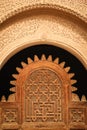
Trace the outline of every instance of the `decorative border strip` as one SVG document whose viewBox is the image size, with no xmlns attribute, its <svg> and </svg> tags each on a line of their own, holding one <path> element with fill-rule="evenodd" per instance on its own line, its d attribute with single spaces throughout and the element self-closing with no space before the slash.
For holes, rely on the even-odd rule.
<svg viewBox="0 0 87 130">
<path fill-rule="evenodd" d="M 0 21 L 0 25 L 2 23 L 11 17 L 16 15 L 25 11 L 36 9 L 43 8 L 44 9 L 48 8 L 55 9 L 60 11 L 65 12 L 68 14 L 70 14 L 78 18 L 87 23 L 87 19 L 85 17 L 78 13 L 73 10 L 66 8 L 63 6 L 52 4 L 45 4 L 39 3 L 41 4 L 37 4 L 29 5 L 19 8 L 16 10 L 12 11 L 3 17 L 1 17 Z"/>
</svg>

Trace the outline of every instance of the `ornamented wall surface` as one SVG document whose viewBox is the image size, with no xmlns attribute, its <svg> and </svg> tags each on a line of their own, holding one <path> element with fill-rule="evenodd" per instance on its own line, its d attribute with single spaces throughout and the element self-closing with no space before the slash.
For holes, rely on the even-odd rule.
<svg viewBox="0 0 87 130">
<path fill-rule="evenodd" d="M 56 1 L 50 0 L 43 0 L 33 1 L 31 0 L 27 1 L 21 0 L 23 1 L 16 0 L 18 1 L 6 0 L 1 0 L 0 3 L 0 17 L 1 21 L 0 30 L 0 67 L 2 67 L 9 58 L 14 54 L 23 48 L 27 47 L 34 43 L 39 44 L 36 42 L 48 42 L 48 44 L 52 44 L 53 41 L 56 46 L 60 46 L 64 48 L 77 56 L 87 69 L 87 19 L 87 0 L 82 0 L 76 1 L 78 0 L 72 1 L 68 0 L 64 1 L 58 0 L 60 1 L 54 0 Z"/>
<path fill-rule="evenodd" d="M 72 0 L 74 1 L 70 0 L 62 0 L 64 1 L 60 0 L 14 0 L 16 1 L 12 0 L 1 0 L 0 3 L 0 20 L 2 23 L 4 19 L 5 20 L 8 16 L 9 17 L 15 13 L 17 13 L 19 10 L 19 12 L 23 10 L 25 7 L 25 11 L 27 7 L 28 9 L 30 5 L 31 7 L 35 5 L 35 6 L 38 5 L 46 5 L 59 6 L 60 8 L 63 7 L 74 11 L 75 12 L 76 12 L 82 16 L 82 17 L 87 18 L 87 0 Z"/>
<path fill-rule="evenodd" d="M 15 87 L 16 94 L 12 95 L 6 103 L 4 97 L 0 103 L 0 130 L 30 130 L 34 129 L 34 130 L 38 129 L 65 130 L 87 130 L 87 101 L 84 100 L 80 102 L 76 96 L 71 94 L 71 88 L 75 81 L 71 80 L 72 75 L 68 75 L 69 68 L 64 68 L 64 63 L 58 65 L 58 59 L 53 62 L 51 56 L 46 60 L 46 56 L 42 56 L 41 62 L 36 55 L 33 62 L 31 59 L 28 59 L 28 66 L 26 63 L 22 63 L 23 68 L 22 73 L 20 68 L 16 68 L 19 73 L 18 78 L 14 75 L 16 82 L 14 81 L 11 82 Z M 84 67 L 87 69 L 87 0 L 64 0 L 66 1 L 58 0 L 1 0 L 0 3 L 0 70 L 8 60 L 10 58 L 19 51 L 24 49 L 33 45 L 46 44 L 53 45 L 64 49 L 68 51 L 80 60 Z M 56 71 L 55 67 L 58 67 L 58 71 Z M 38 86 L 37 88 L 37 82 L 39 79 Z M 32 67 L 34 71 L 32 73 Z M 22 77 L 24 79 L 21 81 Z"/>
<path fill-rule="evenodd" d="M 87 120 L 86 122 L 87 112 L 87 101 L 85 100 L 79 100 L 78 96 L 75 96 L 72 92 L 73 89 L 76 89 L 76 87 L 72 88 L 76 81 L 77 80 L 73 79 L 74 73 L 69 73 L 70 67 L 63 67 L 65 66 L 65 62 L 63 62 L 59 63 L 59 59 L 57 58 L 54 60 L 52 60 L 52 56 L 51 55 L 46 59 L 45 55 L 42 55 L 41 59 L 40 60 L 36 54 L 33 61 L 29 56 L 27 59 L 27 63 L 23 62 L 21 62 L 22 68 L 17 67 L 16 69 L 18 72 L 18 74 L 13 74 L 14 80 L 10 81 L 10 82 L 14 87 L 10 89 L 16 92 L 15 93 L 9 96 L 8 100 L 6 101 L 4 97 L 2 99 L 0 103 L 0 111 L 1 115 L 0 116 L 0 120 L 1 130 L 10 130 L 8 129 L 14 130 L 14 128 L 18 130 L 22 129 L 23 130 L 35 130 L 39 129 L 44 130 L 42 129 L 49 130 L 47 129 L 56 130 L 72 130 L 70 129 L 77 130 L 86 130 L 87 126 Z"/>
</svg>

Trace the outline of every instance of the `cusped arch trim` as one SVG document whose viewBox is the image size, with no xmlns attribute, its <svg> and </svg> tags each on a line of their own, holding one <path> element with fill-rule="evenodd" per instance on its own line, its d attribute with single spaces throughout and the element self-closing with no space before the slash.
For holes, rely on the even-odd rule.
<svg viewBox="0 0 87 130">
<path fill-rule="evenodd" d="M 17 8 L 17 9 L 10 12 L 6 15 L 0 18 L 0 24 L 1 24 L 10 18 L 13 17 L 18 14 L 23 12 L 32 10 L 37 9 L 51 9 L 55 10 L 60 11 L 63 13 L 64 12 L 66 14 L 68 14 L 75 18 L 75 16 L 78 20 L 79 19 L 84 22 L 87 23 L 87 18 L 86 18 L 80 14 L 76 12 L 75 11 L 70 9 L 63 6 L 58 5 L 54 4 L 39 3 L 37 4 L 30 5 L 19 7 L 21 8 Z"/>
<path fill-rule="evenodd" d="M 8 54 L 3 57 L 4 56 L 2 56 L 0 68 L 2 68 L 9 59 L 16 54 L 22 50 L 32 46 L 39 45 L 45 45 L 43 44 L 47 45 L 45 44 L 49 45 L 53 45 L 53 46 L 61 48 L 72 54 L 74 56 L 82 63 L 86 70 L 87 68 L 87 64 L 86 59 L 83 59 L 83 57 L 80 53 L 79 51 L 75 50 L 75 48 L 73 48 L 73 47 L 63 43 L 56 41 L 42 39 L 41 40 L 29 41 L 25 44 L 25 43 L 18 46 L 15 46 L 15 48 L 11 48 L 10 52 L 6 53 Z"/>
</svg>

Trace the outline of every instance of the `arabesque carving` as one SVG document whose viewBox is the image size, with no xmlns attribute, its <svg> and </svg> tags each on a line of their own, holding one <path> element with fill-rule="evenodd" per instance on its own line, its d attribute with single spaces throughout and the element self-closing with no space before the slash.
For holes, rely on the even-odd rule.
<svg viewBox="0 0 87 130">
<path fill-rule="evenodd" d="M 45 129 L 45 130 L 49 129 L 54 130 L 87 130 L 87 120 L 86 122 L 87 115 L 87 102 L 85 96 L 82 97 L 82 101 L 80 101 L 77 95 L 71 93 L 77 89 L 73 84 L 77 82 L 73 78 L 74 74 L 69 73 L 70 67 L 64 67 L 65 62 L 59 63 L 58 58 L 53 61 L 50 55 L 47 60 L 44 54 L 40 60 L 36 55 L 33 62 L 32 59 L 28 58 L 28 64 L 21 62 L 23 68 L 16 68 L 19 74 L 12 74 L 15 80 L 10 82 L 15 86 L 11 90 L 17 92 L 14 94 L 9 96 L 8 102 L 3 95 L 0 105 L 0 130 L 35 130 L 39 129 L 41 130 Z M 0 67 L 2 68 L 6 61 L 13 55 L 17 52 L 23 49 L 32 45 L 36 45 L 38 41 L 41 43 L 52 44 L 65 49 L 77 57 L 83 64 L 87 68 L 87 24 L 87 4 L 86 0 L 81 1 L 71 0 L 62 1 L 58 0 L 1 0 L 0 9 L 0 24 L 1 22 L 0 31 Z"/>
<path fill-rule="evenodd" d="M 12 108 L 8 109 L 5 108 L 3 111 L 3 115 L 4 113 L 3 118 L 3 123 L 7 123 L 18 122 L 17 120 L 19 119 L 17 119 L 18 117 L 17 113 L 18 115 L 18 110 L 16 109 L 10 109 Z"/>
<path fill-rule="evenodd" d="M 68 12 L 77 16 L 78 17 L 79 17 L 84 20 L 87 21 L 86 16 L 86 10 L 87 6 L 86 2 L 87 4 L 86 0 L 84 3 L 84 1 L 80 2 L 81 1 L 75 1 L 75 0 L 73 1 L 69 0 L 71 1 L 65 0 L 67 1 L 62 1 L 54 0 L 56 1 L 50 0 L 22 0 L 18 1 L 20 0 L 15 0 L 14 2 L 10 2 L 7 0 L 3 0 L 3 1 L 1 0 L 1 6 L 0 4 L 1 9 L 0 16 L 0 23 L 1 23 L 7 19 L 19 13 L 24 11 L 33 9 L 38 8 L 52 8 L 60 10 L 67 12 Z M 3 15 L 4 12 L 4 17 Z M 76 7 L 77 5 L 77 9 Z"/>
<path fill-rule="evenodd" d="M 59 78 L 53 71 L 48 69 L 42 69 L 44 68 L 37 70 L 31 73 L 29 77 L 27 79 L 25 86 L 25 112 L 26 110 L 25 120 L 30 122 L 34 121 L 35 122 L 41 121 L 42 122 L 60 122 L 62 121 L 62 111 L 63 107 L 61 102 L 62 98 L 61 92 L 62 90 L 61 80 Z"/>
<path fill-rule="evenodd" d="M 85 125 L 85 119 L 86 121 L 85 117 L 86 119 L 85 114 L 85 109 L 79 108 L 75 108 L 77 109 L 72 108 L 71 110 L 70 108 L 70 122 L 73 123 L 84 123 Z"/>
<path fill-rule="evenodd" d="M 14 74 L 11 76 L 13 76 L 15 80 L 10 81 L 10 83 L 15 86 L 10 90 L 15 90 L 15 94 L 11 95 L 10 96 L 8 100 L 12 101 L 10 102 L 5 102 L 4 96 L 2 99 L 2 102 L 0 103 L 1 117 L 0 116 L 1 121 L 0 125 L 1 125 L 2 130 L 12 129 L 13 130 L 13 125 L 16 129 L 29 130 L 36 130 L 37 128 L 43 130 L 44 128 L 47 130 L 47 129 L 58 130 L 69 130 L 74 128 L 72 127 L 75 127 L 79 130 L 79 122 L 81 126 L 81 128 L 86 128 L 86 104 L 80 108 L 80 103 L 79 99 L 78 102 L 72 101 L 72 94 L 74 98 L 72 91 L 77 87 L 73 86 L 76 82 L 76 81 L 77 80 L 73 79 L 74 73 L 69 73 L 70 67 L 65 67 L 65 62 L 59 62 L 59 58 L 57 58 L 53 61 L 52 57 L 50 54 L 47 59 L 45 55 L 43 54 L 40 60 L 36 54 L 34 57 L 34 61 L 29 57 L 28 56 L 27 63 L 23 62 L 21 62 L 22 68 L 16 67 L 18 74 Z M 12 98 L 14 95 L 15 102 L 10 100 L 12 95 Z M 77 97 L 79 96 L 75 95 L 75 99 Z M 4 105 L 4 108 L 1 107 Z M 15 107 L 16 104 L 16 109 Z"/>
</svg>

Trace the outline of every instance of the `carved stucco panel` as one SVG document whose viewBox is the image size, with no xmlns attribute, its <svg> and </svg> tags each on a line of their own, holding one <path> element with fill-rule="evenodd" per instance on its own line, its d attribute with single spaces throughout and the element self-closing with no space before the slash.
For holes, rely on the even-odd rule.
<svg viewBox="0 0 87 130">
<path fill-rule="evenodd" d="M 21 47 L 21 46 L 26 44 L 27 42 L 28 44 L 33 41 L 39 41 L 37 40 L 43 41 L 43 40 L 47 42 L 48 41 L 54 41 L 64 45 L 72 48 L 79 53 L 79 54 L 83 59 L 85 62 L 87 59 L 87 41 L 86 43 L 87 34 L 84 29 L 78 26 L 77 24 L 70 21 L 60 16 L 44 15 L 36 15 L 38 16 L 25 17 L 24 19 L 20 19 L 17 21 L 13 20 L 15 21 L 11 24 L 10 22 L 9 26 L 6 27 L 1 29 L 0 38 L 0 42 L 1 60 L 0 59 L 1 63 L 2 61 L 5 57 L 3 57 L 9 54 L 6 54 L 12 52 L 13 48 Z M 8 49 L 8 53 L 7 51 Z"/>
<path fill-rule="evenodd" d="M 63 121 L 62 116 L 63 116 L 62 112 L 63 110 L 61 97 L 62 97 L 62 86 L 61 82 L 59 78 L 52 70 L 46 69 L 40 69 L 35 71 L 29 76 L 25 85 L 25 111 L 26 109 L 25 118 L 26 122 L 55 122 L 59 122 Z M 28 107 L 29 105 L 29 109 L 27 109 Z M 37 79 L 36 77 L 37 75 Z M 54 85 L 54 89 L 53 87 Z M 32 111 L 31 109 L 32 107 Z"/>
<path fill-rule="evenodd" d="M 34 55 L 34 60 L 33 60 L 29 57 L 27 58 L 27 62 L 21 62 L 22 68 L 16 67 L 18 68 L 14 68 L 17 70 L 18 74 L 13 74 L 14 80 L 10 81 L 11 84 L 15 86 L 17 91 L 16 100 L 15 104 L 13 106 L 13 102 L 2 102 L 0 103 L 2 110 L 2 120 L 1 125 L 2 129 L 0 130 L 9 130 L 15 128 L 13 129 L 19 130 L 17 129 L 28 130 L 42 129 L 63 130 L 81 130 L 86 130 L 86 113 L 87 115 L 86 106 L 86 102 L 74 102 L 74 104 L 73 105 L 71 101 L 69 101 L 69 95 L 72 95 L 69 89 L 74 86 L 72 85 L 77 81 L 72 79 L 74 75 L 73 74 L 69 72 L 69 68 L 65 66 L 64 68 L 65 64 L 64 62 L 58 63 L 59 59 L 57 58 L 53 60 L 51 55 L 49 55 L 47 59 L 43 53 L 40 60 L 37 55 Z M 17 108 L 14 107 L 16 106 Z"/>
<path fill-rule="evenodd" d="M 70 110 L 70 122 L 71 124 L 75 123 L 79 123 L 79 121 L 81 125 L 81 123 L 85 124 L 86 122 L 85 116 L 86 112 L 87 111 L 83 108 L 73 108 L 71 109 Z"/>
<path fill-rule="evenodd" d="M 31 20 L 28 19 L 17 22 L 5 28 L 5 30 L 2 30 L 0 34 L 0 50 L 2 50 L 6 45 L 7 47 L 9 43 L 10 44 L 17 39 L 19 39 L 28 35 L 32 35 L 37 29 L 39 25 L 39 23 L 35 17 L 35 19 L 33 18 L 29 19 Z"/>
<path fill-rule="evenodd" d="M 28 9 L 30 5 L 32 9 L 33 4 L 34 5 L 36 6 L 40 5 L 39 6 L 42 4 L 43 6 L 43 4 L 45 5 L 47 4 L 53 6 L 53 5 L 58 6 L 61 8 L 62 7 L 69 9 L 72 11 L 72 10 L 76 12 L 82 16 L 86 18 L 87 18 L 87 0 L 80 0 L 82 1 L 78 0 L 80 1 L 76 0 L 72 0 L 74 1 L 70 0 L 63 1 L 61 0 L 14 0 L 16 1 L 12 0 L 1 0 L 0 3 L 0 20 L 1 22 L 6 19 L 6 18 L 11 16 L 18 12 L 22 12 L 21 11 L 26 9 L 23 8 L 27 7 Z"/>
<path fill-rule="evenodd" d="M 17 110 L 15 109 L 4 109 L 3 115 L 4 113 L 3 118 L 3 123 L 9 123 L 14 122 L 18 122 L 17 119 L 18 121 L 17 117 L 18 119 Z"/>
</svg>

